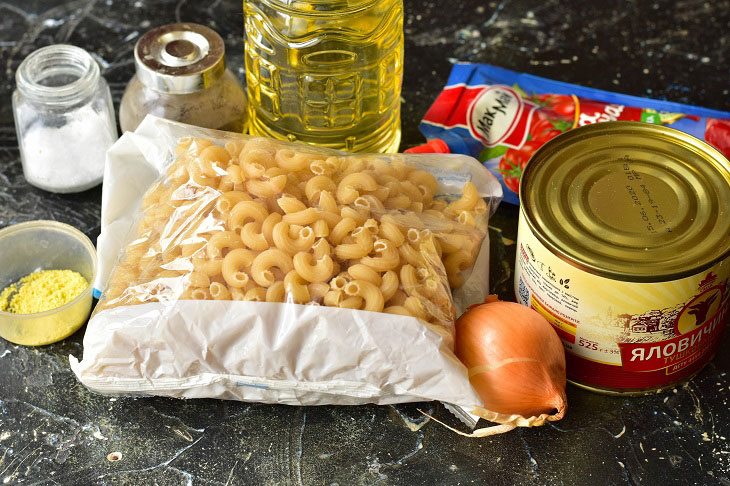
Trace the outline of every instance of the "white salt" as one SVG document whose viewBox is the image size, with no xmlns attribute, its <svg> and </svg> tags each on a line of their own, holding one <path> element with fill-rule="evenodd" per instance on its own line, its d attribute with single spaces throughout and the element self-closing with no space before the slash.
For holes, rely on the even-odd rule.
<svg viewBox="0 0 730 486">
<path fill-rule="evenodd" d="M 117 140 L 116 128 L 105 114 L 95 111 L 92 106 L 87 105 L 67 114 L 67 123 L 60 127 L 43 126 L 37 123 L 30 127 L 24 134 L 21 144 L 24 174 L 30 184 L 49 191 L 62 193 L 83 191 L 99 184 L 103 177 L 106 150 Z"/>
</svg>

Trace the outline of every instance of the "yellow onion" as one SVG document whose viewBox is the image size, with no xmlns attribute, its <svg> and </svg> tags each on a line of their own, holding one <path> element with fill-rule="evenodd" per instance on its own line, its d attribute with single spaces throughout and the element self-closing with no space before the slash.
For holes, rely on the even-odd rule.
<svg viewBox="0 0 730 486">
<path fill-rule="evenodd" d="M 565 358 L 562 342 L 548 322 L 534 310 L 516 303 L 499 301 L 496 296 L 490 295 L 483 304 L 473 306 L 456 321 L 455 353 L 468 369 L 469 379 L 483 402 L 485 413 L 495 412 L 486 418 L 495 421 L 494 416 L 520 416 L 526 418 L 533 417 L 533 421 L 521 421 L 526 425 L 541 425 L 546 420 L 558 420 L 564 415 L 567 405 L 565 390 L 566 383 Z"/>
</svg>

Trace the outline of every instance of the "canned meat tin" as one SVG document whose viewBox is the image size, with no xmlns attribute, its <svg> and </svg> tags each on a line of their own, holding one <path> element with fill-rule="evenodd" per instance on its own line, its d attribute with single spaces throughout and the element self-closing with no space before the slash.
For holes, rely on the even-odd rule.
<svg viewBox="0 0 730 486">
<path fill-rule="evenodd" d="M 690 378 L 712 358 L 720 344 L 728 310 L 728 281 L 730 266 L 730 162 L 711 146 L 682 132 L 662 126 L 635 122 L 609 122 L 573 129 L 547 143 L 535 153 L 523 173 L 520 190 L 521 204 L 514 289 L 519 302 L 540 312 L 553 326 L 565 345 L 568 379 L 581 386 L 609 393 L 642 393 L 656 391 Z"/>
</svg>

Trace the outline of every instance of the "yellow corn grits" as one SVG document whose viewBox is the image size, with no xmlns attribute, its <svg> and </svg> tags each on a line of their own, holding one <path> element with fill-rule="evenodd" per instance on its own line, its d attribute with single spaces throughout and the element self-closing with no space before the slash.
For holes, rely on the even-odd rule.
<svg viewBox="0 0 730 486">
<path fill-rule="evenodd" d="M 69 302 L 82 293 L 89 286 L 86 280 L 80 273 L 70 270 L 47 270 L 33 273 L 24 277 L 17 282 L 5 288 L 0 294 L 0 310 L 18 314 L 29 314 L 41 312 L 57 308 Z"/>
</svg>

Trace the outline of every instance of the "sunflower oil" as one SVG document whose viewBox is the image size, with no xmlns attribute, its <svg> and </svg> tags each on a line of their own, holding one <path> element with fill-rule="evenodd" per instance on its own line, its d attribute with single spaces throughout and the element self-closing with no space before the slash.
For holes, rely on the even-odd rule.
<svg viewBox="0 0 730 486">
<path fill-rule="evenodd" d="M 246 72 L 249 98 L 250 134 L 292 141 L 297 140 L 316 145 L 356 152 L 397 152 L 400 141 L 400 97 L 403 63 L 403 0 L 317 0 L 311 1 L 275 0 L 244 0 Z"/>
</svg>

